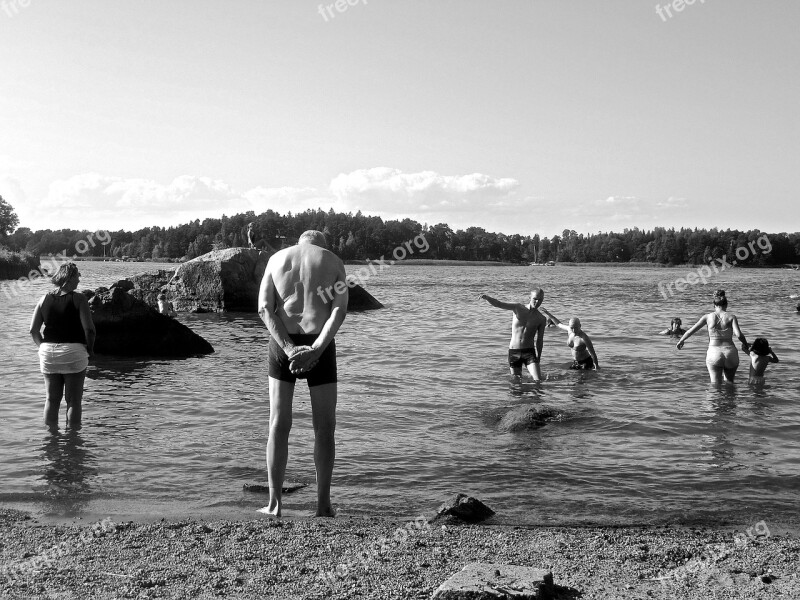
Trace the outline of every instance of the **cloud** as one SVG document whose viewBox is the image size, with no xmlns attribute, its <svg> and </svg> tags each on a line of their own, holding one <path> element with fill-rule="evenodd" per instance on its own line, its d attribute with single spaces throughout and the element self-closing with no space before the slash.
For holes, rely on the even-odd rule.
<svg viewBox="0 0 800 600">
<path fill-rule="evenodd" d="M 296 213 L 318 208 L 340 210 L 336 199 L 327 195 L 312 187 L 288 187 L 272 188 L 258 187 L 248 191 L 244 195 L 250 203 L 252 210 L 258 214 L 271 210 L 283 214 L 290 212 Z"/>
<path fill-rule="evenodd" d="M 153 225 L 172 225 L 198 218 L 219 217 L 224 213 L 246 212 L 249 208 L 248 201 L 225 182 L 205 177 L 179 176 L 167 185 L 146 179 L 127 179 L 91 173 L 86 173 L 52 183 L 46 196 L 38 205 L 38 212 L 50 221 L 63 224 L 49 226 L 85 228 L 101 227 L 133 229 Z"/>
<path fill-rule="evenodd" d="M 491 206 L 504 207 L 516 205 L 513 196 L 520 183 L 516 179 L 496 178 L 478 173 L 463 175 L 442 175 L 432 171 L 409 173 L 386 167 L 377 167 L 340 174 L 332 180 L 329 187 L 331 194 L 343 205 L 353 210 L 394 214 L 413 214 L 438 213 L 447 214 L 484 211 Z"/>
</svg>

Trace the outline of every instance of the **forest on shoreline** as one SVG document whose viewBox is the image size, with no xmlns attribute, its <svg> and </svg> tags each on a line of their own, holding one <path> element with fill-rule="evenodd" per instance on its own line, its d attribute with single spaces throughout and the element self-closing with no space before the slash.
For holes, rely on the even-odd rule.
<svg viewBox="0 0 800 600">
<path fill-rule="evenodd" d="M 250 212 L 214 219 L 197 220 L 174 227 L 150 227 L 131 232 L 120 230 L 101 233 L 68 229 L 34 231 L 23 226 L 0 239 L 0 243 L 12 251 L 35 256 L 53 254 L 168 261 L 192 259 L 215 249 L 248 246 L 248 224 L 253 222 L 253 237 L 257 246 L 267 244 L 277 249 L 295 243 L 303 230 L 316 229 L 325 232 L 332 251 L 347 261 L 390 259 L 395 250 L 416 239 L 412 258 L 437 260 L 480 261 L 526 264 L 553 261 L 564 263 L 645 263 L 666 265 L 701 264 L 716 260 L 738 258 L 739 266 L 777 266 L 800 263 L 800 233 L 765 233 L 756 229 L 748 231 L 688 228 L 626 229 L 622 232 L 584 234 L 565 229 L 560 236 L 544 237 L 489 232 L 479 227 L 454 230 L 444 223 L 429 226 L 410 219 L 384 220 L 379 217 L 319 210 L 283 215 L 269 210 L 259 215 Z"/>
</svg>

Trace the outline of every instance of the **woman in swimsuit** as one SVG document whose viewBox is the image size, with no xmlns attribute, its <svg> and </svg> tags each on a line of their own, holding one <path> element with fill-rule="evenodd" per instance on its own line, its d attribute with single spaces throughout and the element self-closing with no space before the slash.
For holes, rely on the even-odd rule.
<svg viewBox="0 0 800 600">
<path fill-rule="evenodd" d="M 733 343 L 733 333 L 742 342 L 742 351 L 747 352 L 749 347 L 745 338 L 740 329 L 737 317 L 727 312 L 728 301 L 724 290 L 717 290 L 714 295 L 714 312 L 705 315 L 681 337 L 676 346 L 680 350 L 683 346 L 685 341 L 704 326 L 708 328 L 709 342 L 709 347 L 707 352 L 706 363 L 712 383 L 720 383 L 724 377 L 725 382 L 733 382 L 739 363 L 738 351 Z"/>
<path fill-rule="evenodd" d="M 569 369 L 584 370 L 595 370 L 599 369 L 599 365 L 593 345 L 588 335 L 582 330 L 580 320 L 576 317 L 572 317 L 569 322 L 569 326 L 565 325 L 545 309 L 540 307 L 540 311 L 559 328 L 569 333 L 568 344 L 572 351 L 573 362 Z"/>
<path fill-rule="evenodd" d="M 36 305 L 31 322 L 30 333 L 39 350 L 40 366 L 45 382 L 46 398 L 44 409 L 44 422 L 52 428 L 57 428 L 61 399 L 65 398 L 67 406 L 67 425 L 78 428 L 81 422 L 83 389 L 88 360 L 93 354 L 95 330 L 87 297 L 75 291 L 81 278 L 77 266 L 70 262 L 62 265 L 51 279 L 56 289 L 44 295 Z"/>
</svg>

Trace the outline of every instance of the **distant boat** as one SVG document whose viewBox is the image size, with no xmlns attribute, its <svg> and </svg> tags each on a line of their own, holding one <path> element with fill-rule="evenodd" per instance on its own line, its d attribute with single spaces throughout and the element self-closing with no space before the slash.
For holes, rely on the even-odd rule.
<svg viewBox="0 0 800 600">
<path fill-rule="evenodd" d="M 548 261 L 546 264 L 546 266 L 554 266 L 557 264 L 553 261 Z"/>
</svg>

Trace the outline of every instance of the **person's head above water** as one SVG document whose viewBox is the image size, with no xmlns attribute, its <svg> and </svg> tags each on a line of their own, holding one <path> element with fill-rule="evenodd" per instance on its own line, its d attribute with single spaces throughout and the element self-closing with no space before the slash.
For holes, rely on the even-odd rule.
<svg viewBox="0 0 800 600">
<path fill-rule="evenodd" d="M 569 322 L 569 326 L 572 330 L 577 332 L 581 330 L 581 324 L 580 319 L 576 317 L 572 317 Z"/>
<path fill-rule="evenodd" d="M 715 291 L 713 301 L 714 307 L 721 307 L 723 310 L 727 308 L 728 302 L 726 296 L 726 292 L 722 289 Z"/>
<path fill-rule="evenodd" d="M 767 338 L 760 337 L 755 339 L 750 347 L 751 351 L 760 356 L 765 356 L 769 355 L 771 350 Z"/>
<path fill-rule="evenodd" d="M 678 317 L 676 317 L 671 320 L 670 327 L 672 329 L 680 328 L 682 323 L 682 320 Z"/>
<path fill-rule="evenodd" d="M 306 230 L 300 237 L 297 244 L 308 243 L 327 249 L 327 244 L 325 236 L 322 232 L 315 230 Z"/>
<path fill-rule="evenodd" d="M 538 308 L 541 304 L 543 300 L 544 296 L 544 291 L 540 288 L 535 288 L 531 290 L 530 303 L 533 308 Z"/>
</svg>

